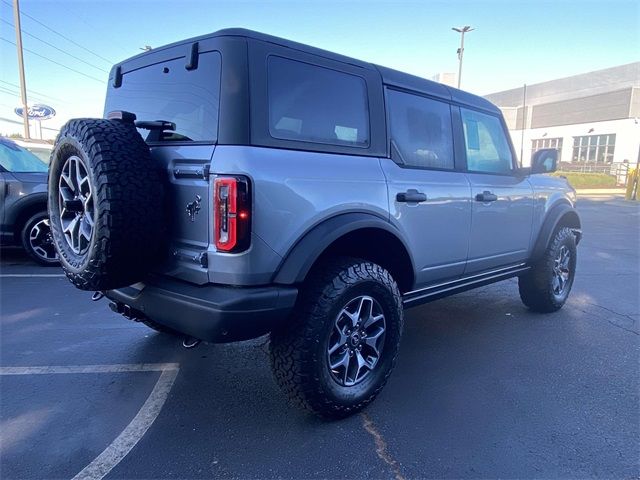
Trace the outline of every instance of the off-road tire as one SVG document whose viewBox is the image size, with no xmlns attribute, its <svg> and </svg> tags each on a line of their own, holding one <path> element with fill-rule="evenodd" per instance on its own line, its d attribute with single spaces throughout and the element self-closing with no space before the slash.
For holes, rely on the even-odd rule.
<svg viewBox="0 0 640 480">
<path fill-rule="evenodd" d="M 522 302 L 533 311 L 543 313 L 550 313 L 559 310 L 566 302 L 574 281 L 577 259 L 577 252 L 575 235 L 570 228 L 563 227 L 558 229 L 541 258 L 534 264 L 531 270 L 519 278 L 519 291 Z M 554 292 L 553 283 L 555 261 L 563 247 L 567 249 L 570 255 L 569 262 L 569 276 L 568 283 L 559 296 Z"/>
<path fill-rule="evenodd" d="M 160 170 L 152 161 L 148 147 L 133 125 L 116 120 L 94 119 L 72 119 L 62 128 L 53 151 L 49 174 L 48 205 L 54 243 L 62 266 L 69 280 L 77 287 L 84 290 L 105 290 L 126 286 L 141 280 L 152 267 L 164 245 L 163 188 Z M 93 227 L 89 244 L 85 252 L 76 252 L 64 236 L 60 215 L 61 209 L 59 201 L 60 178 L 65 162 L 73 156 L 79 157 L 86 168 L 93 197 Z"/>
<path fill-rule="evenodd" d="M 30 237 L 31 231 L 36 224 L 48 218 L 48 215 L 46 211 L 42 211 L 31 216 L 24 224 L 20 230 L 20 240 L 24 249 L 27 253 L 34 261 L 43 266 L 56 266 L 60 264 L 57 258 L 52 258 L 46 259 L 34 251 L 30 241 Z M 52 247 L 51 240 L 49 240 L 47 250 Z"/>
<path fill-rule="evenodd" d="M 361 410 L 374 399 L 384 386 L 395 364 L 403 328 L 403 311 L 400 291 L 390 273 L 377 264 L 353 258 L 339 258 L 328 262 L 312 273 L 301 289 L 294 311 L 290 319 L 282 328 L 271 333 L 270 352 L 272 370 L 277 382 L 293 403 L 324 418 L 342 418 Z M 331 375 L 326 354 L 330 333 L 338 314 L 351 298 L 356 298 L 360 295 L 366 295 L 376 299 L 385 314 L 386 331 L 379 361 L 362 382 L 347 387 L 339 384 Z"/>
</svg>

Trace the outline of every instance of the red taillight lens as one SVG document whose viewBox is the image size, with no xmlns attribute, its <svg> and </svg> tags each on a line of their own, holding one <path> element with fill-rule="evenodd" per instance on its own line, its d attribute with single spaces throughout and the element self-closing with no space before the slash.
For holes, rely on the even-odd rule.
<svg viewBox="0 0 640 480">
<path fill-rule="evenodd" d="M 251 206 L 248 180 L 242 177 L 233 177 L 219 176 L 214 181 L 214 233 L 216 250 L 226 252 L 235 252 L 246 250 L 250 243 L 250 216 Z"/>
</svg>

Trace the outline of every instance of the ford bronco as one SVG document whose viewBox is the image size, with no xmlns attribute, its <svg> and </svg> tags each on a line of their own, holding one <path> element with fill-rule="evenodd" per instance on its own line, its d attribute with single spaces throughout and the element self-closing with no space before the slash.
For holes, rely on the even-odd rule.
<svg viewBox="0 0 640 480">
<path fill-rule="evenodd" d="M 518 276 L 520 298 L 530 310 L 550 313 L 563 307 L 573 283 L 582 224 L 575 209 L 575 193 L 565 179 L 544 175 L 556 169 L 557 151 L 538 150 L 528 168 L 519 167 L 501 111 L 487 100 L 456 89 L 386 68 L 271 36 L 242 29 L 229 29 L 148 51 L 115 65 L 110 73 L 104 119 L 70 119 L 57 138 L 50 165 L 48 210 L 56 250 L 68 278 L 75 286 L 108 297 L 112 310 L 155 329 L 210 342 L 240 341 L 270 333 L 270 356 L 275 379 L 293 401 L 323 417 L 342 417 L 357 411 L 373 400 L 386 383 L 396 361 L 403 327 L 403 309 L 494 282 Z"/>
</svg>

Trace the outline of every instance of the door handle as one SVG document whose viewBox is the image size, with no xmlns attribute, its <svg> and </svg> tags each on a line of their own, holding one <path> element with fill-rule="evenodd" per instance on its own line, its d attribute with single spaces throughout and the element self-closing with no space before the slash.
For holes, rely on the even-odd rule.
<svg viewBox="0 0 640 480">
<path fill-rule="evenodd" d="M 414 189 L 410 189 L 405 192 L 401 192 L 396 194 L 396 199 L 398 202 L 415 203 L 419 203 L 427 201 L 427 195 Z"/>
<path fill-rule="evenodd" d="M 493 202 L 498 200 L 498 196 L 489 191 L 485 191 L 481 193 L 479 193 L 475 196 L 476 201 L 483 202 Z"/>
</svg>

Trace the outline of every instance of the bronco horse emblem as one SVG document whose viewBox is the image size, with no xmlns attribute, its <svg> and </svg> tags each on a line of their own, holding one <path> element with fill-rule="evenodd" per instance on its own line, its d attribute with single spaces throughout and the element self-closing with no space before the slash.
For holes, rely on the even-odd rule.
<svg viewBox="0 0 640 480">
<path fill-rule="evenodd" d="M 186 211 L 189 216 L 191 222 L 195 222 L 195 217 L 199 212 L 201 208 L 201 197 L 198 195 L 194 196 L 196 197 L 194 201 L 188 203 L 186 207 Z"/>
</svg>

